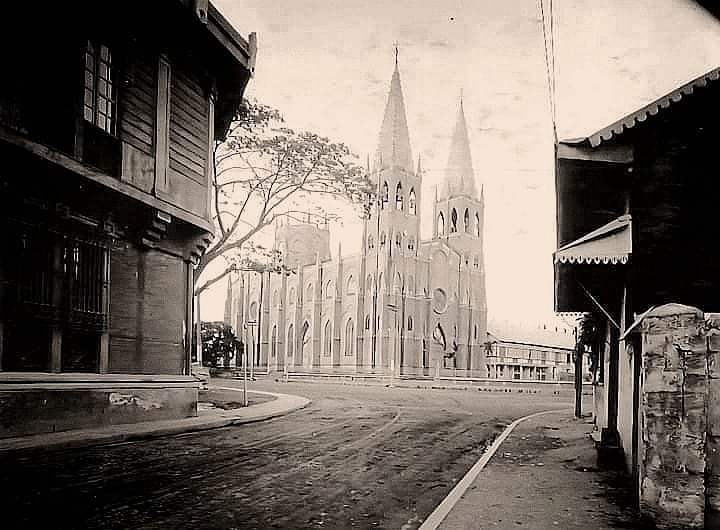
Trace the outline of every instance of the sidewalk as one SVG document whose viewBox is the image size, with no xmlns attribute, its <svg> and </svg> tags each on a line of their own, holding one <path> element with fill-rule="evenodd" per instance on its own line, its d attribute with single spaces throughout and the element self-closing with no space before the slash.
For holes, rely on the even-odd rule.
<svg viewBox="0 0 720 530">
<path fill-rule="evenodd" d="M 310 403 L 308 399 L 294 395 L 255 391 L 248 391 L 250 406 L 236 409 L 235 402 L 228 399 L 222 394 L 234 392 L 240 402 L 243 394 L 235 389 L 211 385 L 210 392 L 214 406 L 204 403 L 202 394 L 197 417 L 170 420 L 125 424 L 93 429 L 84 429 L 12 438 L 0 439 L 0 453 L 45 449 L 59 450 L 130 441 L 222 427 L 260 421 L 283 415 L 305 407 Z"/>
<path fill-rule="evenodd" d="M 535 417 L 520 423 L 502 444 L 486 466 L 437 528 L 444 530 L 516 529 L 521 528 L 540 530 L 557 528 L 567 530 L 584 530 L 630 528 L 643 528 L 632 505 L 630 478 L 617 471 L 607 471 L 596 468 L 596 452 L 593 441 L 588 436 L 593 426 L 589 419 L 577 420 L 567 411 Z"/>
</svg>

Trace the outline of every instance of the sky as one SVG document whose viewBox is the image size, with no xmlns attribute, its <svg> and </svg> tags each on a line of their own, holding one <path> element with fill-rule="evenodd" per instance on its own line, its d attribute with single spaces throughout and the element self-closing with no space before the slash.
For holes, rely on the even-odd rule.
<svg viewBox="0 0 720 530">
<path fill-rule="evenodd" d="M 555 206 L 553 160 L 553 129 L 539 0 L 394 0 L 214 0 L 215 5 L 243 35 L 256 31 L 259 40 L 256 73 L 245 94 L 279 109 L 291 128 L 310 130 L 347 144 L 361 161 L 374 153 L 394 64 L 396 44 L 413 155 L 422 157 L 424 172 L 421 234 L 430 237 L 434 187 L 442 181 L 452 130 L 462 92 L 478 189 L 483 186 L 485 198 L 485 259 L 489 320 L 535 323 L 553 320 L 552 253 L 555 247 Z M 690 0 L 553 0 L 556 124 L 559 139 L 588 135 L 720 64 L 720 24 Z M 360 240 L 361 224 L 350 210 L 332 233 L 333 254 L 338 241 Z M 203 300 L 203 319 L 222 319 L 225 285 L 217 285 Z M 542 0 L 548 40 L 550 0 Z M 359 251 L 354 249 L 343 243 L 343 254 Z"/>
</svg>

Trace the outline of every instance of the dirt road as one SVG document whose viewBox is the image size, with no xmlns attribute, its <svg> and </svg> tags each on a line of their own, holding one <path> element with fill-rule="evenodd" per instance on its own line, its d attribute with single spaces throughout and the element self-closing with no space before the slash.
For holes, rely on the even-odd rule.
<svg viewBox="0 0 720 530">
<path fill-rule="evenodd" d="M 61 452 L 46 452 L 0 461 L 3 521 L 15 521 L 15 527 L 91 528 L 416 528 L 474 463 L 495 435 L 513 419 L 536 411 L 570 407 L 570 398 L 538 395 L 295 383 L 253 383 L 253 388 L 302 395 L 314 400 L 308 408 L 271 421 L 132 443 Z M 222 387 L 235 384 L 222 380 Z"/>
</svg>

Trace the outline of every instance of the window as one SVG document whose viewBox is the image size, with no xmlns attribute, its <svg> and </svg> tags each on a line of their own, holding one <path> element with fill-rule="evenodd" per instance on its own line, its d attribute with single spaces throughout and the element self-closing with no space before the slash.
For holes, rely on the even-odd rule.
<svg viewBox="0 0 720 530">
<path fill-rule="evenodd" d="M 477 256 L 475 256 L 473 261 L 473 265 L 475 269 L 479 269 L 479 257 Z"/>
<path fill-rule="evenodd" d="M 380 240 L 379 238 L 380 246 L 383 247 L 385 245 L 386 241 L 386 235 L 383 231 L 380 235 Z"/>
<path fill-rule="evenodd" d="M 348 319 L 345 330 L 345 347 L 344 352 L 345 356 L 353 356 L 353 343 L 354 325 L 352 319 Z"/>
<path fill-rule="evenodd" d="M 402 184 L 400 183 L 399 182 L 396 188 L 396 209 L 399 210 L 403 210 L 404 204 L 404 199 L 403 195 Z"/>
<path fill-rule="evenodd" d="M 365 320 L 365 330 L 370 330 L 371 324 L 371 317 L 368 315 L 366 315 Z"/>
<path fill-rule="evenodd" d="M 410 317 L 408 317 L 407 325 L 407 329 L 408 331 L 412 331 L 413 329 L 413 319 L 410 315 Z"/>
<path fill-rule="evenodd" d="M 277 327 L 275 324 L 272 329 L 271 342 L 271 357 L 274 358 L 276 357 L 277 349 Z"/>
<path fill-rule="evenodd" d="M 112 55 L 110 49 L 104 45 L 88 41 L 85 54 L 84 116 L 85 120 L 95 125 L 109 134 L 115 134 L 116 126 L 115 110 L 116 106 L 116 90 L 113 80 L 113 72 Z"/>
<path fill-rule="evenodd" d="M 402 237 L 401 233 L 397 232 L 395 238 L 395 242 L 397 247 L 400 248 L 402 244 Z"/>
<path fill-rule="evenodd" d="M 294 306 L 296 302 L 296 291 L 294 287 L 293 286 L 290 290 L 289 295 L 289 304 L 292 306 Z"/>
<path fill-rule="evenodd" d="M 474 326 L 474 339 L 477 340 L 478 338 L 478 328 L 477 324 L 475 325 Z"/>
<path fill-rule="evenodd" d="M 373 288 L 373 279 L 372 275 L 369 274 L 366 279 L 366 291 L 371 292 Z"/>
<path fill-rule="evenodd" d="M 385 209 L 389 199 L 389 190 L 388 183 L 384 182 L 381 193 L 381 199 L 380 197 L 381 202 L 380 207 L 381 205 L 381 209 Z"/>
<path fill-rule="evenodd" d="M 330 300 L 333 296 L 333 292 L 334 286 L 332 280 L 328 280 L 326 284 L 325 291 L 325 297 Z"/>
<path fill-rule="evenodd" d="M 513 371 L 513 379 L 515 379 L 519 380 L 521 377 L 521 367 L 517 365 L 515 365 Z"/>
<path fill-rule="evenodd" d="M 457 232 L 457 223 L 458 219 L 457 212 L 455 208 L 453 208 L 451 212 L 451 216 L 450 233 L 454 233 Z"/>
<path fill-rule="evenodd" d="M 313 300 L 314 296 L 313 295 L 313 284 L 309 283 L 306 288 L 306 295 L 305 300 L 309 302 Z"/>
<path fill-rule="evenodd" d="M 374 240 L 372 235 L 371 235 L 368 237 L 367 244 L 368 249 L 373 249 L 374 247 Z"/>
<path fill-rule="evenodd" d="M 475 213 L 475 235 L 476 237 L 480 237 L 481 229 L 480 218 L 478 213 Z"/>
<path fill-rule="evenodd" d="M 408 249 L 412 251 L 413 250 L 415 249 L 415 239 L 412 237 L 410 237 L 408 241 Z"/>
<path fill-rule="evenodd" d="M 257 302 L 253 301 L 250 305 L 249 310 L 249 316 L 251 320 L 255 321 L 257 320 L 258 306 Z"/>
<path fill-rule="evenodd" d="M 330 356 L 332 351 L 332 329 L 329 319 L 324 326 L 324 345 L 323 352 L 324 356 Z"/>
<path fill-rule="evenodd" d="M 470 233 L 471 231 L 470 221 L 470 217 L 468 209 L 466 208 L 464 213 L 463 224 L 464 232 L 466 233 Z"/>
<path fill-rule="evenodd" d="M 408 199 L 408 210 L 411 216 L 412 215 L 416 215 L 417 210 L 416 201 L 416 195 L 414 189 L 415 188 L 411 188 Z"/>
<path fill-rule="evenodd" d="M 288 328 L 286 348 L 287 356 L 291 358 L 294 354 L 295 345 L 294 340 L 294 327 L 291 323 Z"/>
<path fill-rule="evenodd" d="M 445 231 L 445 222 L 443 213 L 442 212 L 438 215 L 437 222 L 437 233 L 439 236 L 444 235 Z"/>
<path fill-rule="evenodd" d="M 350 275 L 346 283 L 346 294 L 355 294 L 357 286 L 356 282 L 353 276 L 351 275 Z"/>
<path fill-rule="evenodd" d="M 276 289 L 273 293 L 272 298 L 272 303 L 273 307 L 277 307 L 279 304 L 279 294 L 277 290 Z"/>
</svg>

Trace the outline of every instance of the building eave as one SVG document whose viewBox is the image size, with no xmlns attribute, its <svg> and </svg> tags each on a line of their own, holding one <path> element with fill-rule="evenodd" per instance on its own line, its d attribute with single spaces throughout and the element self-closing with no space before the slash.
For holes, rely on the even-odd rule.
<svg viewBox="0 0 720 530">
<path fill-rule="evenodd" d="M 686 96 L 693 94 L 696 89 L 705 87 L 709 83 L 720 79 L 720 67 L 716 67 L 708 72 L 690 81 L 639 109 L 587 136 L 562 140 L 560 143 L 569 146 L 588 145 L 594 148 L 599 146 L 604 142 L 610 141 L 638 124 L 646 121 L 649 117 L 657 115 L 660 111 L 668 108 L 672 105 L 679 102 Z"/>
</svg>

